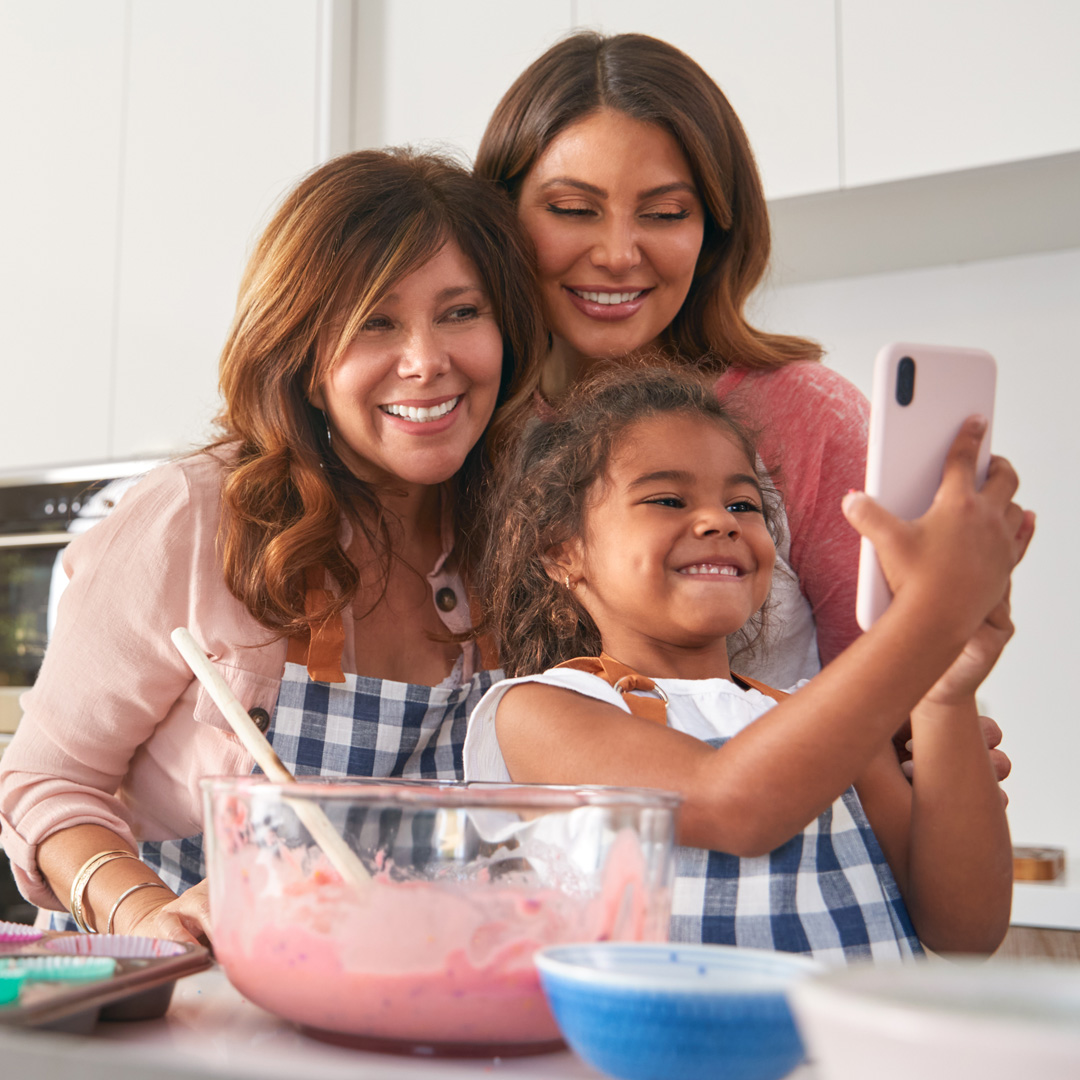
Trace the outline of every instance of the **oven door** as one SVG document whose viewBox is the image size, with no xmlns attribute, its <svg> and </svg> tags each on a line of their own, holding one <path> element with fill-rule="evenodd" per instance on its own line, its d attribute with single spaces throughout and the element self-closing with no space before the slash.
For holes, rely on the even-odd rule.
<svg viewBox="0 0 1080 1080">
<path fill-rule="evenodd" d="M 63 547 L 73 538 L 69 532 L 0 536 L 0 752 L 14 731 L 21 715 L 18 697 L 32 685 L 40 668 L 55 616 L 56 602 L 66 580 L 60 561 Z"/>
</svg>

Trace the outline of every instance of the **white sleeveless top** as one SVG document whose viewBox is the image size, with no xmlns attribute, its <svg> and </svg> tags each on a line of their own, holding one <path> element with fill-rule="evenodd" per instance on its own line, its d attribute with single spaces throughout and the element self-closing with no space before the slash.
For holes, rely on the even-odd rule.
<svg viewBox="0 0 1080 1080">
<path fill-rule="evenodd" d="M 827 963 L 909 959 L 923 953 L 898 888 L 853 788 L 849 788 L 833 805 L 790 840 L 767 855 L 743 859 L 723 852 L 686 847 L 677 848 L 670 932 L 671 940 L 727 944 L 809 954 Z M 656 679 L 656 683 L 668 695 L 667 726 L 704 741 L 717 749 L 777 703 L 754 689 L 744 690 L 727 679 L 698 680 Z M 609 703 L 629 714 L 625 699 L 600 677 L 574 669 L 556 668 L 539 675 L 501 681 L 486 692 L 470 718 L 463 753 L 465 780 L 510 781 L 496 735 L 495 718 L 501 697 L 513 686 L 530 681 L 563 688 Z"/>
</svg>

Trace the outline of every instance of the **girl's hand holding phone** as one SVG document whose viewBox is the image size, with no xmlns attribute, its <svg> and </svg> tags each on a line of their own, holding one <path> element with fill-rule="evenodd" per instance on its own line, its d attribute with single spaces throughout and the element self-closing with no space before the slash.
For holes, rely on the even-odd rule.
<svg viewBox="0 0 1080 1080">
<path fill-rule="evenodd" d="M 992 457 L 985 485 L 976 489 L 976 460 L 987 422 L 979 417 L 968 418 L 949 450 L 940 486 L 929 510 L 917 520 L 904 521 L 889 513 L 865 493 L 849 493 L 842 504 L 846 518 L 858 532 L 872 542 L 894 599 L 894 608 L 914 603 L 933 618 L 934 631 L 955 638 L 959 648 L 976 634 L 989 615 L 1006 597 L 1011 571 L 1023 555 L 1034 529 L 1034 515 L 1011 501 L 1019 485 L 1016 473 L 1005 458 Z"/>
</svg>

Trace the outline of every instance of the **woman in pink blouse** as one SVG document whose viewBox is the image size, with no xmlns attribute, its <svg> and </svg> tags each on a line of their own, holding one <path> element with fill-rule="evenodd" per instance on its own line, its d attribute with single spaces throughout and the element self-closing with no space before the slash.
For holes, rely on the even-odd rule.
<svg viewBox="0 0 1080 1080">
<path fill-rule="evenodd" d="M 324 164 L 287 196 L 250 258 L 221 364 L 222 438 L 204 451 L 155 470 L 133 488 L 107 520 L 72 542 L 64 554 L 69 583 L 39 678 L 23 699 L 24 717 L 0 768 L 1 837 L 24 896 L 88 929 L 190 940 L 208 929 L 198 782 L 205 775 L 250 772 L 254 764 L 170 641 L 174 627 L 188 626 L 289 768 L 299 775 L 459 778 L 466 719 L 496 675 L 484 670 L 477 648 L 453 637 L 470 627 L 467 587 L 475 543 L 479 482 L 485 459 L 532 405 L 543 338 L 528 247 L 508 201 L 490 184 L 441 159 L 400 152 L 358 152 Z"/>
</svg>

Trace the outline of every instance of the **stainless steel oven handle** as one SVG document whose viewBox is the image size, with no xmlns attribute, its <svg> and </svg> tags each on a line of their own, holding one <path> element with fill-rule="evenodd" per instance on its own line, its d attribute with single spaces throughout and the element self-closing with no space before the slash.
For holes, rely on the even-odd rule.
<svg viewBox="0 0 1080 1080">
<path fill-rule="evenodd" d="M 62 533 L 32 534 L 24 534 L 9 536 L 0 536 L 0 548 L 15 547 L 63 547 L 79 534 L 64 532 Z"/>
</svg>

